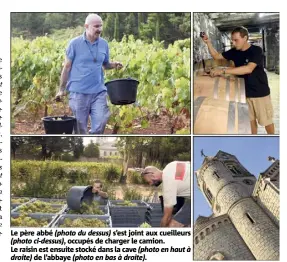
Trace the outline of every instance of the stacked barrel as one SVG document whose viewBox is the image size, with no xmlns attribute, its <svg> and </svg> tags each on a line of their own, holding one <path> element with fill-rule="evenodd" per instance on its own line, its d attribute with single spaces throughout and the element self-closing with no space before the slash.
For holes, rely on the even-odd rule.
<svg viewBox="0 0 287 262">
<path fill-rule="evenodd" d="M 212 68 L 230 67 L 234 65 L 227 61 L 205 60 L 195 66 L 194 75 L 194 134 L 250 134 L 250 123 L 248 113 L 248 106 L 246 102 L 245 87 L 244 78 L 230 75 L 211 77 L 209 73 Z"/>
</svg>

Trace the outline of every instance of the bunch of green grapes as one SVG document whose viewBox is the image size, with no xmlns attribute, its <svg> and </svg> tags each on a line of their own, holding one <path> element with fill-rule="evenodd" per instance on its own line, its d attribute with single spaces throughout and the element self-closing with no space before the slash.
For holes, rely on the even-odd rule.
<svg viewBox="0 0 287 262">
<path fill-rule="evenodd" d="M 37 200 L 37 201 L 30 203 L 19 208 L 19 210 L 22 214 L 22 212 L 31 213 L 41 212 L 42 213 L 57 213 L 62 208 L 56 207 L 56 208 L 51 206 L 51 204 L 49 203 Z"/>
<path fill-rule="evenodd" d="M 84 227 L 91 228 L 98 227 L 96 228 L 103 227 L 107 227 L 107 226 L 106 222 L 102 221 L 98 219 L 88 219 L 78 218 L 73 220 L 71 219 L 66 218 L 64 221 L 64 223 L 59 227 Z"/>
<path fill-rule="evenodd" d="M 66 200 L 54 200 L 52 202 L 48 202 L 51 204 L 56 205 L 62 205 L 66 204 Z"/>
<path fill-rule="evenodd" d="M 126 201 L 117 203 L 117 205 L 126 206 L 137 206 L 137 203 L 132 203 L 131 201 L 125 200 Z"/>
<path fill-rule="evenodd" d="M 140 228 L 151 228 L 151 225 L 146 222 L 142 223 L 139 227 Z"/>
<path fill-rule="evenodd" d="M 49 220 L 44 218 L 40 219 L 35 219 L 28 216 L 22 215 L 18 216 L 20 217 L 15 218 L 11 218 L 11 226 L 16 227 L 42 227 L 46 226 L 49 222 Z"/>
<path fill-rule="evenodd" d="M 84 203 L 82 203 L 80 210 L 80 211 L 71 210 L 67 213 L 70 214 L 80 214 L 97 215 L 104 215 L 104 213 L 103 211 L 99 209 L 99 207 L 98 203 L 94 201 L 90 204 Z"/>
<path fill-rule="evenodd" d="M 11 203 L 16 204 L 21 204 L 29 201 L 29 199 L 27 198 L 14 198 L 16 199 L 11 199 Z"/>
<path fill-rule="evenodd" d="M 64 120 L 60 117 L 56 117 L 58 118 L 52 118 L 53 121 L 57 121 Z"/>
</svg>

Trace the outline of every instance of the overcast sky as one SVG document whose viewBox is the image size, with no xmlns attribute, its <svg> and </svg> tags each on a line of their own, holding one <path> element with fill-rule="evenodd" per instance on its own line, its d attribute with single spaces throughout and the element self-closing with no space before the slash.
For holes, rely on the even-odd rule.
<svg viewBox="0 0 287 262">
<path fill-rule="evenodd" d="M 96 141 L 96 137 L 83 137 L 83 144 L 85 145 L 89 144 L 92 139 L 94 143 Z M 108 137 L 108 141 L 115 141 L 117 137 Z"/>
</svg>

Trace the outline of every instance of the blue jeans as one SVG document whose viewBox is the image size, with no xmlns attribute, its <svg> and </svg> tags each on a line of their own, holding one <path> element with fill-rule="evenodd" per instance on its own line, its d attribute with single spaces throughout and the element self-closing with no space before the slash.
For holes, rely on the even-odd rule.
<svg viewBox="0 0 287 262">
<path fill-rule="evenodd" d="M 107 92 L 105 91 L 98 94 L 84 94 L 71 92 L 69 98 L 69 105 L 76 119 L 76 122 L 74 130 L 75 134 L 87 134 L 87 128 L 89 116 L 91 117 L 91 128 L 89 132 L 91 134 L 104 134 L 105 127 L 110 115 L 110 112 L 107 103 Z"/>
</svg>

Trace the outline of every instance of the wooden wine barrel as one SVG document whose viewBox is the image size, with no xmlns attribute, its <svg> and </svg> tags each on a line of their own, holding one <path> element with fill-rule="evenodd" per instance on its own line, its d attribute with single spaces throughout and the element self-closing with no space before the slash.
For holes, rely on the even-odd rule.
<svg viewBox="0 0 287 262">
<path fill-rule="evenodd" d="M 207 134 L 205 135 L 214 134 L 251 134 L 250 122 L 249 118 L 248 109 L 248 104 L 238 103 L 231 101 L 227 101 L 219 100 L 208 97 L 198 97 L 194 102 L 194 134 Z"/>
<path fill-rule="evenodd" d="M 230 61 L 224 59 L 220 60 L 208 59 L 204 59 L 204 60 L 199 62 L 194 65 L 194 70 L 199 70 L 204 68 L 204 64 L 205 64 L 205 68 L 207 69 L 221 67 L 235 67 L 234 62 L 230 60 Z"/>
<path fill-rule="evenodd" d="M 201 96 L 210 97 L 221 100 L 229 101 L 233 101 L 242 103 L 246 103 L 245 84 L 244 79 L 234 76 L 227 75 L 225 76 L 211 77 L 203 72 L 202 71 L 194 76 L 194 99 Z"/>
</svg>

